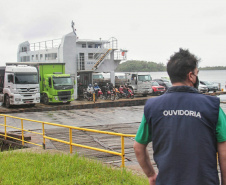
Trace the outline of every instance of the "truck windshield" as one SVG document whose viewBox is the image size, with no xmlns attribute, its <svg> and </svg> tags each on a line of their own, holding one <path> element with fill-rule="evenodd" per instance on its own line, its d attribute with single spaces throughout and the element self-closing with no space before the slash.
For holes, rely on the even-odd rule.
<svg viewBox="0 0 226 185">
<path fill-rule="evenodd" d="M 103 79 L 103 75 L 101 74 L 99 75 L 93 75 L 93 79 Z"/>
<path fill-rule="evenodd" d="M 73 83 L 71 78 L 69 77 L 53 77 L 53 82 L 54 88 L 58 90 L 63 89 L 69 89 L 73 88 Z"/>
<path fill-rule="evenodd" d="M 152 80 L 150 75 L 138 75 L 138 81 L 151 81 Z"/>
<path fill-rule="evenodd" d="M 40 83 L 38 81 L 38 77 L 37 73 L 29 73 L 31 74 L 27 73 L 16 73 L 15 76 L 15 84 L 36 84 Z"/>
</svg>

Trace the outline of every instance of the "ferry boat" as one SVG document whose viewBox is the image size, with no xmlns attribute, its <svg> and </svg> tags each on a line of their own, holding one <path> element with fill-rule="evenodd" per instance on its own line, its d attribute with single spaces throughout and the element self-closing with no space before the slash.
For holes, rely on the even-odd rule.
<svg viewBox="0 0 226 185">
<path fill-rule="evenodd" d="M 32 62 L 65 63 L 65 72 L 73 77 L 77 83 L 77 78 L 78 74 L 81 83 L 86 86 L 93 82 L 92 76 L 93 73 L 100 72 L 110 73 L 111 81 L 115 85 L 115 77 L 114 70 L 116 69 L 120 62 L 127 59 L 127 50 L 123 49 L 118 49 L 118 43 L 117 39 L 113 37 L 108 40 L 103 40 L 101 39 L 97 40 L 79 39 L 74 32 L 65 35 L 60 39 L 49 40 L 33 43 L 26 41 L 20 44 L 19 43 L 17 54 L 17 62 Z M 75 98 L 77 98 L 77 85 L 75 85 Z"/>
</svg>

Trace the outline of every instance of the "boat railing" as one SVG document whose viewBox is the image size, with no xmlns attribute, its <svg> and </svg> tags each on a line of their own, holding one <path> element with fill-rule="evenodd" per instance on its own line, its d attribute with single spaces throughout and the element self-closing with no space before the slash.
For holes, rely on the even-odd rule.
<svg viewBox="0 0 226 185">
<path fill-rule="evenodd" d="M 33 43 L 30 43 L 30 50 L 33 51 L 41 50 L 50 49 L 57 48 L 59 47 L 61 43 L 61 39 L 52 39 L 54 40 L 50 40 Z"/>
</svg>

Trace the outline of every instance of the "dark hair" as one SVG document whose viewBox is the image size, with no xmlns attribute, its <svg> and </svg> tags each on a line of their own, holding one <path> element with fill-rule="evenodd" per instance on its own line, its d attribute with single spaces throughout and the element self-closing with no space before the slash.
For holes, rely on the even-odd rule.
<svg viewBox="0 0 226 185">
<path fill-rule="evenodd" d="M 186 80 L 187 76 L 188 73 L 195 70 L 196 66 L 197 68 L 198 66 L 199 59 L 194 55 L 189 52 L 189 50 L 185 50 L 180 48 L 179 52 L 173 53 L 175 54 L 171 56 L 170 59 L 167 64 L 167 71 L 169 76 L 172 83 L 179 82 L 183 82 Z"/>
</svg>

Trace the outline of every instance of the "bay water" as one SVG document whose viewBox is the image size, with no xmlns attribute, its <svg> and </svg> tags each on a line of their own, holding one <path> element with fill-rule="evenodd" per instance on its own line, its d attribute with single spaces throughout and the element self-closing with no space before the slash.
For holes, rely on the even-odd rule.
<svg viewBox="0 0 226 185">
<path fill-rule="evenodd" d="M 226 90 L 226 70 L 200 70 L 198 76 L 200 81 L 208 81 L 218 83 L 220 83 L 221 87 L 221 89 Z M 152 79 L 155 79 L 163 77 L 168 77 L 168 75 L 166 71 L 164 72 L 150 72 Z"/>
</svg>

